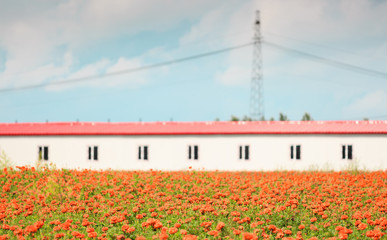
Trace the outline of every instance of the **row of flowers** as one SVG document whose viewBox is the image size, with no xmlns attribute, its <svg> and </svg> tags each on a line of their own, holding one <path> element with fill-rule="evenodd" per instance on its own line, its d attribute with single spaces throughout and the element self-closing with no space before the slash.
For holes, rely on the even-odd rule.
<svg viewBox="0 0 387 240">
<path fill-rule="evenodd" d="M 361 172 L 356 174 L 349 172 L 216 172 L 194 171 L 168 172 L 158 171 L 103 171 L 81 170 L 55 170 L 45 169 L 38 171 L 28 167 L 19 167 L 16 169 L 6 168 L 0 171 L 0 240 L 8 239 L 249 239 L 381 239 L 386 234 L 387 224 L 387 172 Z"/>
</svg>

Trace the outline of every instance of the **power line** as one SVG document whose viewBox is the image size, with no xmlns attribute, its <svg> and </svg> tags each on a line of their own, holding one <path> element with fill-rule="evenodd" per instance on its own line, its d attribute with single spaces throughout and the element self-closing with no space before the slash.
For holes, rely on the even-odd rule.
<svg viewBox="0 0 387 240">
<path fill-rule="evenodd" d="M 84 82 L 107 77 L 114 76 L 131 73 L 143 71 L 151 69 L 179 63 L 193 60 L 206 57 L 223 53 L 228 52 L 239 49 L 252 45 L 254 43 L 245 43 L 245 44 L 229 47 L 213 51 L 203 53 L 186 57 L 158 63 L 154 64 L 151 64 L 136 68 L 127 69 L 119 71 L 108 73 L 101 75 L 93 75 L 85 77 L 69 79 L 56 82 L 53 82 L 38 84 L 24 86 L 12 88 L 6 88 L 0 89 L 0 93 L 32 89 L 40 88 L 48 86 L 53 86 L 58 85 L 69 84 L 73 83 Z"/>
<path fill-rule="evenodd" d="M 281 45 L 266 41 L 263 41 L 264 44 L 271 47 L 289 52 L 317 61 L 324 64 L 343 69 L 367 75 L 384 79 L 387 79 L 387 73 L 381 72 L 374 70 L 354 65 L 341 62 L 326 58 L 316 55 L 308 53 L 294 49 L 286 47 Z"/>
<path fill-rule="evenodd" d="M 383 57 L 378 55 L 374 56 L 367 55 L 355 53 L 355 52 L 345 49 L 341 49 L 339 48 L 312 42 L 299 39 L 292 37 L 287 36 L 280 34 L 265 31 L 265 34 L 272 35 L 272 36 L 286 39 L 299 42 L 302 43 L 321 48 L 323 48 L 331 50 L 348 54 L 359 57 L 364 58 L 369 58 L 374 60 L 378 60 L 378 61 L 382 60 L 386 61 L 387 59 Z"/>
</svg>

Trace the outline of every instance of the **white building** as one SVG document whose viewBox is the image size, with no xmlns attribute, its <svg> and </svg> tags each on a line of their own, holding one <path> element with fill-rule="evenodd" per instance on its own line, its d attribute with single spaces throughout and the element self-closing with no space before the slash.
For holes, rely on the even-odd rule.
<svg viewBox="0 0 387 240">
<path fill-rule="evenodd" d="M 366 170 L 387 170 L 387 121 L 342 121 L 274 122 L 266 121 L 264 122 L 194 122 L 108 123 L 71 122 L 61 123 L 0 123 L 0 150 L 10 158 L 14 166 L 28 165 L 35 166 L 39 160 L 43 163 L 52 163 L 59 168 L 78 168 L 132 170 L 147 170 L 151 169 L 168 170 L 187 170 L 191 165 L 194 169 L 215 170 L 247 170 L 251 171 L 270 170 L 342 170 L 356 168 Z"/>
</svg>

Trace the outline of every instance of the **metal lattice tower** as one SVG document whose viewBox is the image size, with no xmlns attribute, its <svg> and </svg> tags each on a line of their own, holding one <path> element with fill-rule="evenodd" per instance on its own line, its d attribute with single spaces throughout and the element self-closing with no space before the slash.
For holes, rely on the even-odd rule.
<svg viewBox="0 0 387 240">
<path fill-rule="evenodd" d="M 261 26 L 260 17 L 260 13 L 258 9 L 256 12 L 256 17 L 254 27 L 253 50 L 252 76 L 251 82 L 250 97 L 250 117 L 254 120 L 260 120 L 264 118 L 264 109 L 263 86 L 262 63 L 261 45 L 262 41 L 261 31 L 260 30 Z"/>
</svg>

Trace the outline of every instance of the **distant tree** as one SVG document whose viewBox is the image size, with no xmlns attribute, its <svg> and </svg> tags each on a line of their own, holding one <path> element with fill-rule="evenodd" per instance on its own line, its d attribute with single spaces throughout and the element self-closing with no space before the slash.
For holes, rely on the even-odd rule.
<svg viewBox="0 0 387 240">
<path fill-rule="evenodd" d="M 230 122 L 231 121 L 240 121 L 240 119 L 236 116 L 232 115 L 231 118 Z"/>
<path fill-rule="evenodd" d="M 302 121 L 311 121 L 314 119 L 312 119 L 310 114 L 306 112 L 303 116 L 301 120 Z"/>
<path fill-rule="evenodd" d="M 274 117 L 272 117 L 271 116 L 270 121 L 275 121 Z"/>
<path fill-rule="evenodd" d="M 260 119 L 260 121 L 266 121 L 265 117 L 263 115 Z"/>
<path fill-rule="evenodd" d="M 252 118 L 246 115 L 245 115 L 242 120 L 243 121 L 252 121 Z"/>
<path fill-rule="evenodd" d="M 369 121 L 369 118 L 363 118 L 363 121 Z"/>
<path fill-rule="evenodd" d="M 217 117 L 214 121 L 219 121 L 221 120 Z"/>
<path fill-rule="evenodd" d="M 289 121 L 288 117 L 284 114 L 282 113 L 280 113 L 279 116 L 279 121 Z"/>
</svg>

